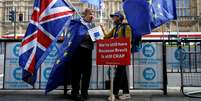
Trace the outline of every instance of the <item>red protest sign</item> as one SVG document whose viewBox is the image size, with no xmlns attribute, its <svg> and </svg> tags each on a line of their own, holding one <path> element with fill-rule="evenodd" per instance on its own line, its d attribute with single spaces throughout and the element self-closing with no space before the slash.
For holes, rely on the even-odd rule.
<svg viewBox="0 0 201 101">
<path fill-rule="evenodd" d="M 130 39 L 128 38 L 115 38 L 117 39 L 112 39 L 98 40 L 96 41 L 97 45 L 96 46 L 96 64 L 99 65 L 130 65 Z"/>
</svg>

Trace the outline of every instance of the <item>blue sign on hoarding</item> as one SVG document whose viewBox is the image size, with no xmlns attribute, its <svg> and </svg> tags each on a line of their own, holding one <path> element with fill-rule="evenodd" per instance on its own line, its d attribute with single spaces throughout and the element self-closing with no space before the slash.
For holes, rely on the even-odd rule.
<svg viewBox="0 0 201 101">
<path fill-rule="evenodd" d="M 154 69 L 149 67 L 149 68 L 144 69 L 143 74 L 145 80 L 152 80 L 156 77 L 156 73 Z"/>
<path fill-rule="evenodd" d="M 181 54 L 182 52 L 186 52 L 185 51 L 184 49 L 176 49 L 174 55 L 175 53 L 175 59 L 179 61 L 182 60 L 183 60 L 187 57 L 186 56 L 185 54 Z M 182 55 L 182 56 L 181 57 L 181 55 Z"/>
<path fill-rule="evenodd" d="M 55 48 L 54 46 L 49 54 L 49 57 L 55 57 L 57 54 L 57 50 L 56 45 Z"/>
<path fill-rule="evenodd" d="M 22 69 L 18 67 L 14 69 L 13 72 L 13 76 L 15 80 L 21 80 L 22 78 L 22 71 L 21 73 Z"/>
<path fill-rule="evenodd" d="M 51 68 L 49 67 L 47 68 L 45 68 L 43 72 L 43 75 L 46 80 L 48 80 L 51 70 Z"/>
<path fill-rule="evenodd" d="M 154 45 L 149 44 L 145 44 L 147 45 L 144 45 L 143 50 L 142 48 L 143 55 L 147 57 L 151 57 L 155 54 L 155 50 L 153 46 Z"/>
<path fill-rule="evenodd" d="M 13 53 L 17 58 L 19 56 L 19 52 L 20 44 L 16 44 L 13 49 Z"/>
</svg>

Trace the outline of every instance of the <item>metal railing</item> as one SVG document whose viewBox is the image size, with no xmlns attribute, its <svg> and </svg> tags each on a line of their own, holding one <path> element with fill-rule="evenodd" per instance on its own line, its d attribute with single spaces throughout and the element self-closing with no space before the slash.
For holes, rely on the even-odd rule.
<svg viewBox="0 0 201 101">
<path fill-rule="evenodd" d="M 180 63 L 181 81 L 181 90 L 184 95 L 190 97 L 196 97 L 201 98 L 201 53 L 200 40 L 190 39 L 192 40 L 181 40 L 181 42 L 179 46 L 180 52 Z M 189 47 L 185 47 L 186 44 Z"/>
</svg>

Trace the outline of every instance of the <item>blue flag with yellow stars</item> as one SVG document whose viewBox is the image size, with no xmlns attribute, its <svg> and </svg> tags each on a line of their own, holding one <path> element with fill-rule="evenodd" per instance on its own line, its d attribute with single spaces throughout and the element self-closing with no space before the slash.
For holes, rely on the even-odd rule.
<svg viewBox="0 0 201 101">
<path fill-rule="evenodd" d="M 150 11 L 151 17 L 151 27 L 152 29 L 156 28 L 165 23 L 171 20 L 177 19 L 176 8 L 176 1 L 174 0 L 149 0 L 149 3 L 151 7 Z"/>
<path fill-rule="evenodd" d="M 72 20 L 68 28 L 69 33 L 65 39 L 61 47 L 59 56 L 54 65 L 50 74 L 46 87 L 45 91 L 46 93 L 52 90 L 57 88 L 58 86 L 63 85 L 64 85 L 64 79 L 66 79 L 68 79 L 68 77 L 66 78 L 65 75 L 67 71 L 65 70 L 68 70 L 70 61 L 71 61 L 72 55 L 74 51 L 80 44 L 83 38 L 85 37 L 88 30 L 88 28 L 79 21 L 81 20 Z"/>
<path fill-rule="evenodd" d="M 150 10 L 150 6 L 148 2 L 146 1 L 148 0 L 124 0 L 123 5 L 124 12 L 126 16 L 127 20 L 133 31 L 133 38 L 137 38 L 144 35 L 145 34 L 150 34 L 151 30 L 150 24 L 151 22 Z"/>
<path fill-rule="evenodd" d="M 123 7 L 127 20 L 131 27 L 134 32 L 134 34 L 133 36 L 137 38 L 146 34 L 150 34 L 153 29 L 158 27 L 163 24 L 169 22 L 167 21 L 173 20 L 177 18 L 176 11 L 176 1 L 174 0 L 123 0 Z"/>
<path fill-rule="evenodd" d="M 138 41 L 140 41 L 142 36 L 146 34 L 150 34 L 152 30 L 168 22 L 177 18 L 176 11 L 176 1 L 174 0 L 123 0 L 123 6 L 124 12 L 126 16 L 128 22 L 132 29 L 132 50 L 134 50 L 134 52 L 138 52 L 139 51 L 139 47 L 141 47 L 141 42 Z"/>
</svg>

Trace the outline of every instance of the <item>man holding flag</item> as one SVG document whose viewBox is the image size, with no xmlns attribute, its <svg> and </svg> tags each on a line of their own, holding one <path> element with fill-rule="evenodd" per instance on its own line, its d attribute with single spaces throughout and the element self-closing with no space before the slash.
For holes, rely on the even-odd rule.
<svg viewBox="0 0 201 101">
<path fill-rule="evenodd" d="M 89 35 L 89 34 L 85 33 L 87 34 L 84 39 L 83 39 L 78 47 L 74 52 L 73 56 L 72 57 L 72 88 L 71 95 L 73 100 L 80 101 L 88 99 L 88 90 L 91 76 L 92 64 L 92 57 L 93 43 Z M 92 24 L 93 17 L 94 19 L 93 10 L 88 8 L 84 10 L 83 15 L 83 20 L 80 21 L 85 24 L 89 29 L 94 27 L 96 26 Z M 81 88 L 81 96 L 79 96 L 79 92 L 80 86 Z M 80 85 L 80 80 L 81 81 L 81 87 Z"/>
<path fill-rule="evenodd" d="M 64 84 L 66 69 L 69 68 L 73 71 L 71 71 L 72 76 L 71 83 L 72 85 L 71 98 L 76 101 L 82 101 L 86 99 L 88 99 L 88 91 L 91 74 L 92 64 L 92 55 L 93 43 L 88 33 L 88 29 L 89 29 L 95 26 L 91 23 L 94 17 L 93 16 L 93 10 L 88 8 L 84 10 L 83 14 L 83 18 L 82 18 L 71 20 L 70 24 L 68 28 L 69 33 L 68 33 L 66 38 L 60 49 L 65 51 L 62 51 L 53 67 L 53 68 L 50 74 L 46 88 L 46 92 L 48 92 L 56 88 L 61 85 L 65 85 Z M 79 92 L 81 86 L 81 95 L 80 96 Z M 82 80 L 81 85 L 80 87 L 80 81 Z"/>
</svg>

